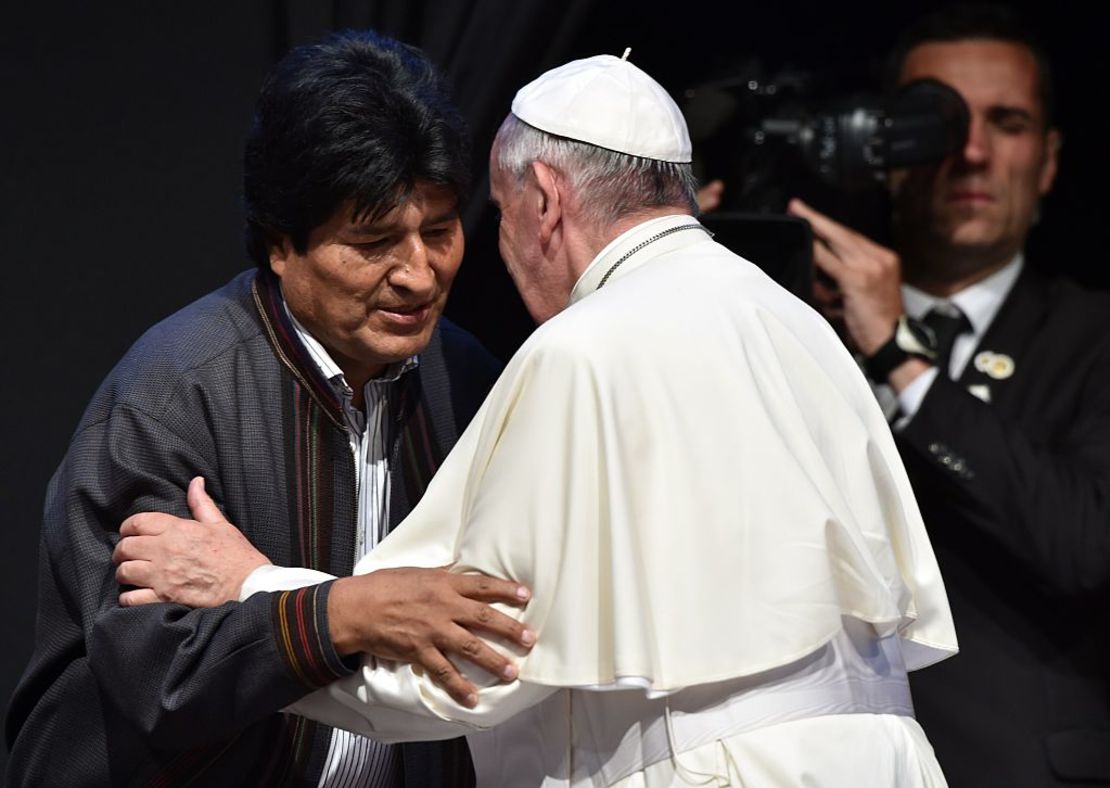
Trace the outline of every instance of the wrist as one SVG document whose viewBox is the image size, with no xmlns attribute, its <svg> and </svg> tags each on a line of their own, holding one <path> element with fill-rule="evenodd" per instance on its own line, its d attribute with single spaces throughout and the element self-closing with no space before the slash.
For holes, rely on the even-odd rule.
<svg viewBox="0 0 1110 788">
<path fill-rule="evenodd" d="M 327 599 L 328 635 L 336 652 L 341 656 L 346 656 L 358 652 L 356 632 L 346 613 L 352 608 L 350 603 L 353 577 L 337 578 L 332 584 Z"/>
<path fill-rule="evenodd" d="M 894 385 L 894 376 L 905 386 L 909 381 L 904 379 L 908 375 L 915 377 L 931 364 L 936 355 L 936 339 L 932 331 L 922 323 L 903 314 L 896 321 L 888 340 L 864 358 L 864 367 L 869 377 L 877 383 L 890 383 Z"/>
<path fill-rule="evenodd" d="M 915 380 L 934 366 L 930 363 L 917 357 L 910 357 L 890 372 L 887 381 L 893 390 L 899 394 Z"/>
</svg>

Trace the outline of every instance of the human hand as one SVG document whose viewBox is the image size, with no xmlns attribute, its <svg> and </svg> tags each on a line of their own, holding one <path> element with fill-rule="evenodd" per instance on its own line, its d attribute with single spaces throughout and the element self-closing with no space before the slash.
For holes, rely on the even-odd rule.
<svg viewBox="0 0 1110 788">
<path fill-rule="evenodd" d="M 113 553 L 112 560 L 117 565 L 116 578 L 121 585 L 130 585 L 138 588 L 121 593 L 119 600 L 124 607 L 157 602 L 174 602 L 197 608 L 214 607 L 238 598 L 243 581 L 257 567 L 270 563 L 222 513 L 205 491 L 203 477 L 196 477 L 190 483 L 186 499 L 195 521 L 155 512 L 138 513 L 126 519 L 120 527 L 121 539 Z"/>
<path fill-rule="evenodd" d="M 725 182 L 719 179 L 714 179 L 698 189 L 696 199 L 700 213 L 708 213 L 713 211 L 718 208 L 721 202 L 725 188 Z"/>
<path fill-rule="evenodd" d="M 820 310 L 830 321 L 843 323 L 850 344 L 866 356 L 870 356 L 892 337 L 896 320 L 905 312 L 901 295 L 901 264 L 897 254 L 814 210 L 800 200 L 792 199 L 788 206 L 788 212 L 809 221 L 814 235 L 814 262 L 816 267 L 832 281 L 832 286 L 816 279 L 814 285 L 814 297 Z"/>
<path fill-rule="evenodd" d="M 453 574 L 443 569 L 398 568 L 335 580 L 328 597 L 329 634 L 340 655 L 363 652 L 387 659 L 410 663 L 423 669 L 460 704 L 472 708 L 477 702 L 477 688 L 458 671 L 448 656 L 464 659 L 509 682 L 517 677 L 517 667 L 476 634 L 480 632 L 530 649 L 536 636 L 521 623 L 489 606 L 494 601 L 521 607 L 530 597 L 529 591 L 517 583 L 481 575 Z"/>
</svg>

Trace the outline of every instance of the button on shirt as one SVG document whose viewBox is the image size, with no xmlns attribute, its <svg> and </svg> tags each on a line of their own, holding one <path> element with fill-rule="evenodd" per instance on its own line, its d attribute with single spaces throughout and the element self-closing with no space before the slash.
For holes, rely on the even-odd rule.
<svg viewBox="0 0 1110 788">
<path fill-rule="evenodd" d="M 969 320 L 972 330 L 957 337 L 952 348 L 947 374 L 953 379 L 959 378 L 1019 275 L 1023 265 L 1023 256 L 1019 253 L 1010 263 L 989 276 L 965 288 L 947 299 L 932 295 L 910 285 L 901 285 L 905 314 L 919 320 L 934 307 L 943 310 L 946 304 L 955 305 Z M 876 386 L 876 393 L 888 419 L 897 419 L 894 423 L 895 430 L 906 425 L 916 413 L 939 372 L 938 368 L 932 367 L 916 378 L 897 395 L 885 384 Z"/>
</svg>

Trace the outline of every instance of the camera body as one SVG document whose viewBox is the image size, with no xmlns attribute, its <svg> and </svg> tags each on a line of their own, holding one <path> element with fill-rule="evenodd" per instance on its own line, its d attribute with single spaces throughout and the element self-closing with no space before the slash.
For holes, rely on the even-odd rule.
<svg viewBox="0 0 1110 788">
<path fill-rule="evenodd" d="M 797 192 L 800 180 L 816 179 L 823 187 L 856 193 L 882 183 L 889 170 L 938 162 L 965 145 L 970 115 L 965 102 L 953 88 L 935 79 L 915 80 L 888 97 L 864 95 L 820 101 L 813 99 L 813 79 L 807 72 L 784 72 L 768 82 L 759 77 L 759 65 L 753 63 L 736 76 L 685 91 L 684 108 L 694 141 L 695 167 L 703 182 L 719 177 L 727 182 L 734 210 L 775 213 L 785 208 L 785 193 Z"/>
</svg>

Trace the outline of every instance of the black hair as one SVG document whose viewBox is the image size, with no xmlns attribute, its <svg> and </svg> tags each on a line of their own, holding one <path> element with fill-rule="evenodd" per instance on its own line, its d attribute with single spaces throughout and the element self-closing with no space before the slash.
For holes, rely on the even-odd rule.
<svg viewBox="0 0 1110 788">
<path fill-rule="evenodd" d="M 1037 89 L 1046 128 L 1051 127 L 1054 114 L 1054 94 L 1051 64 L 1041 40 L 1026 22 L 1012 9 L 1006 6 L 993 4 L 955 4 L 941 8 L 922 17 L 902 33 L 887 59 L 884 71 L 884 85 L 890 93 L 897 89 L 903 67 L 910 51 L 922 44 L 938 42 L 954 42 L 975 39 L 983 39 L 1015 44 L 1027 48 L 1034 57 L 1037 67 Z"/>
<path fill-rule="evenodd" d="M 261 269 L 268 270 L 270 247 L 287 235 L 296 251 L 304 253 L 310 231 L 331 218 L 342 203 L 352 201 L 355 218 L 377 219 L 404 202 L 418 180 L 446 186 L 461 200 L 469 183 L 469 151 L 464 121 L 449 99 L 445 84 L 421 51 L 373 32 L 349 31 L 330 35 L 320 43 L 298 47 L 287 53 L 264 80 L 244 147 L 245 240 L 248 253 Z"/>
</svg>

